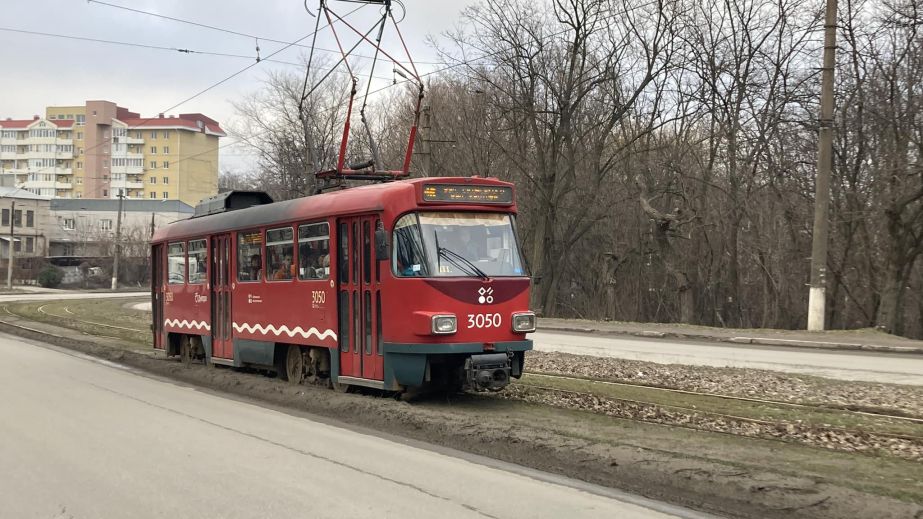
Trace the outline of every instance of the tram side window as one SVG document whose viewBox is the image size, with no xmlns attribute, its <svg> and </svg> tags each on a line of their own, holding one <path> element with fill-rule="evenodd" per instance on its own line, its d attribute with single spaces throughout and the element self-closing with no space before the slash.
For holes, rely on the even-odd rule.
<svg viewBox="0 0 923 519">
<path fill-rule="evenodd" d="M 266 245 L 268 265 L 270 269 L 268 279 L 273 280 L 291 280 L 294 276 L 294 238 L 293 228 L 289 228 L 275 229 L 266 231 Z"/>
<path fill-rule="evenodd" d="M 206 268 L 207 264 L 206 253 L 206 240 L 195 240 L 188 243 L 188 276 L 190 284 L 200 284 L 205 282 L 206 278 Z"/>
<path fill-rule="evenodd" d="M 168 249 L 168 284 L 184 284 L 185 280 L 185 269 L 186 265 L 185 248 L 185 244 L 182 242 L 178 243 L 170 243 Z"/>
<path fill-rule="evenodd" d="M 299 258 L 299 279 L 328 279 L 330 271 L 329 228 L 327 223 L 299 225 L 298 234 Z"/>
<path fill-rule="evenodd" d="M 263 265 L 262 256 L 262 233 L 257 231 L 238 233 L 238 256 L 237 260 L 238 270 L 238 280 L 243 282 L 250 281 L 259 281 L 261 277 Z"/>
<path fill-rule="evenodd" d="M 393 267 L 397 276 L 427 276 L 427 267 L 423 251 L 423 240 L 419 228 L 416 215 L 408 214 L 399 219 L 394 226 Z"/>
</svg>

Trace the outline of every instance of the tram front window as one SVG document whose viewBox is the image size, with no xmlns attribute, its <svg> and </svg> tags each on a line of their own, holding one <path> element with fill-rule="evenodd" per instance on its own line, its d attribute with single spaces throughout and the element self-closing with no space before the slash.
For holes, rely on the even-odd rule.
<svg viewBox="0 0 923 519">
<path fill-rule="evenodd" d="M 393 244 L 393 264 L 396 275 L 407 277 L 503 277 L 524 276 L 525 272 L 522 266 L 512 220 L 509 214 L 445 212 L 441 213 L 421 213 L 405 215 L 395 224 Z"/>
</svg>

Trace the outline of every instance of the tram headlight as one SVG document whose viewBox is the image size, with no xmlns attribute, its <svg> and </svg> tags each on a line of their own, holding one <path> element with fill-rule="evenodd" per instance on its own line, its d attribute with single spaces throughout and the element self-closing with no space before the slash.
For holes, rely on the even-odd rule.
<svg viewBox="0 0 923 519">
<path fill-rule="evenodd" d="M 512 320 L 512 330 L 516 333 L 525 333 L 534 332 L 536 328 L 536 315 L 532 312 L 513 313 Z"/>
<path fill-rule="evenodd" d="M 431 330 L 433 334 L 441 335 L 454 334 L 457 330 L 457 321 L 455 315 L 434 315 L 432 318 L 432 325 Z"/>
</svg>

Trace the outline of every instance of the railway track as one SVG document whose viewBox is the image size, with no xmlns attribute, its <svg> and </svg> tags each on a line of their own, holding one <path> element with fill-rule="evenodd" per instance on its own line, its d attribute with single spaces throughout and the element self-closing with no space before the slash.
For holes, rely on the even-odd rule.
<svg viewBox="0 0 923 519">
<path fill-rule="evenodd" d="M 783 407 L 830 411 L 835 411 L 863 416 L 879 418 L 885 418 L 923 425 L 923 418 L 908 416 L 901 412 L 889 412 L 885 410 L 860 410 L 839 406 L 833 406 L 821 404 L 800 403 L 777 400 L 735 396 L 717 393 L 701 392 L 625 382 L 620 382 L 598 379 L 577 377 L 539 372 L 533 372 L 526 370 L 525 373 L 530 376 L 579 382 L 587 382 L 616 387 L 628 387 L 677 394 L 715 398 L 724 400 L 763 404 Z M 529 385 L 533 387 L 539 386 Z"/>
<path fill-rule="evenodd" d="M 519 382 L 511 386 L 508 391 L 498 397 L 566 409 L 582 411 L 661 426 L 682 428 L 696 431 L 757 438 L 791 444 L 802 444 L 836 450 L 876 455 L 880 452 L 886 452 L 890 455 L 915 461 L 923 461 L 923 436 L 868 428 L 855 428 L 835 426 L 824 423 L 814 423 L 798 420 L 770 420 L 719 412 L 698 407 L 663 403 L 596 393 L 589 391 L 579 391 L 526 382 Z M 875 419 L 908 420 L 908 417 L 874 414 Z M 712 397 L 724 397 L 725 395 L 679 391 L 686 394 Z M 621 384 L 621 385 L 652 389 L 643 385 Z M 761 400 L 745 398 L 741 401 L 750 403 Z M 562 377 L 585 382 L 586 378 Z M 917 425 L 920 419 L 910 418 L 912 424 Z M 813 406 L 795 405 L 791 407 L 809 407 Z M 779 405 L 790 405 L 782 401 Z"/>
</svg>

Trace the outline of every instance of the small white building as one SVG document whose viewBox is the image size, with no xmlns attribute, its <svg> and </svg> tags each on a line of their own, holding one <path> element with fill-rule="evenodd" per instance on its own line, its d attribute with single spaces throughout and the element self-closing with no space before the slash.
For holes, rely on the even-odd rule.
<svg viewBox="0 0 923 519">
<path fill-rule="evenodd" d="M 50 224 L 50 197 L 40 196 L 24 189 L 9 187 L 0 187 L 0 253 L 4 266 L 9 254 L 9 245 L 12 239 L 16 258 L 27 258 L 44 257 L 48 249 L 47 235 Z"/>
<path fill-rule="evenodd" d="M 79 264 L 87 258 L 112 257 L 118 218 L 119 199 L 55 199 L 50 201 L 49 260 L 61 266 Z M 178 200 L 160 200 L 124 199 L 122 203 L 121 241 L 123 257 L 147 257 L 149 253 L 149 241 L 154 229 L 172 222 L 188 218 L 193 215 L 193 207 Z"/>
</svg>

